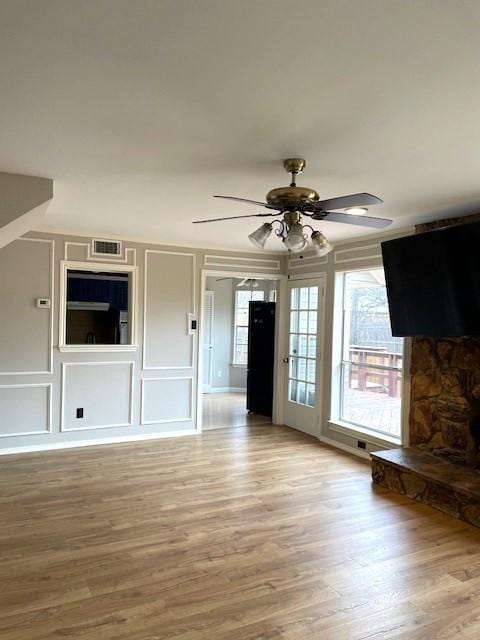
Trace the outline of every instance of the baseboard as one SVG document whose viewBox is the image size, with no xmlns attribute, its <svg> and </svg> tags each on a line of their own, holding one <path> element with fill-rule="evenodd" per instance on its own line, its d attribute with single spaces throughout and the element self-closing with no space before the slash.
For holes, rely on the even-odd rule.
<svg viewBox="0 0 480 640">
<path fill-rule="evenodd" d="M 330 446 L 341 450 L 354 455 L 363 459 L 370 460 L 370 455 L 368 451 L 361 449 L 355 448 L 324 436 L 319 436 L 319 441 L 325 444 Z"/>
<path fill-rule="evenodd" d="M 233 393 L 235 392 L 242 393 L 246 393 L 246 388 L 236 387 L 213 387 L 207 392 L 203 392 L 208 394 L 225 393 L 229 392 Z"/>
<path fill-rule="evenodd" d="M 131 436 L 124 436 L 77 441 L 59 442 L 49 444 L 35 445 L 29 445 L 0 449 L 0 456 L 6 455 L 66 449 L 100 445 L 125 443 L 166 438 L 194 435 L 199 435 L 199 431 L 190 429 L 182 431 L 174 431 L 152 434 L 142 434 Z"/>
</svg>

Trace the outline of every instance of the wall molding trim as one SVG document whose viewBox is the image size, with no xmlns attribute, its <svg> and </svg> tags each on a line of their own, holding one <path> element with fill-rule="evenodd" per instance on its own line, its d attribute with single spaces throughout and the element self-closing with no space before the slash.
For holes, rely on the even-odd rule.
<svg viewBox="0 0 480 640">
<path fill-rule="evenodd" d="M 44 435 L 52 433 L 53 416 L 52 415 L 53 407 L 52 403 L 53 399 L 52 394 L 53 384 L 49 382 L 47 383 L 36 383 L 10 384 L 0 385 L 0 389 L 7 388 L 44 388 L 48 389 L 47 402 L 47 416 L 46 429 L 42 430 L 34 430 L 26 432 L 12 432 L 0 434 L 0 438 L 9 437 L 17 437 L 35 435 Z"/>
<path fill-rule="evenodd" d="M 148 302 L 147 297 L 148 275 L 148 254 L 161 254 L 183 256 L 192 258 L 192 278 L 191 301 L 191 308 L 189 313 L 194 317 L 196 313 L 196 280 L 197 276 L 196 269 L 196 254 L 187 252 L 182 252 L 152 249 L 146 249 L 144 259 L 144 275 L 143 298 L 143 330 L 142 353 L 142 370 L 147 371 L 174 370 L 190 370 L 195 368 L 195 335 L 191 335 L 191 359 L 189 365 L 175 365 L 147 366 L 146 362 L 147 358 L 147 312 Z"/>
<path fill-rule="evenodd" d="M 94 240 L 100 240 L 96 237 L 84 242 L 66 240 L 64 243 L 64 260 L 66 261 L 70 260 L 68 252 L 70 246 L 82 246 L 85 250 L 85 256 L 84 260 L 87 262 L 100 262 L 114 264 L 124 264 L 132 266 L 136 266 L 137 262 L 136 255 L 136 248 L 126 247 L 124 239 L 110 239 L 112 241 L 120 242 L 122 247 L 122 256 L 114 256 L 114 255 L 106 257 L 99 254 L 94 253 L 92 248 Z M 108 241 L 109 239 L 103 237 L 102 240 Z M 130 255 L 132 259 L 128 259 Z"/>
<path fill-rule="evenodd" d="M 7 448 L 0 449 L 0 456 L 23 453 L 58 450 L 91 446 L 130 443 L 156 439 L 199 435 L 197 431 L 191 429 L 177 430 L 148 434 L 140 434 L 125 436 L 72 441 L 65 441 L 52 443 L 41 445 L 30 445 Z"/>
<path fill-rule="evenodd" d="M 371 260 L 381 260 L 382 258 L 380 243 L 372 244 L 348 248 L 339 249 L 334 252 L 334 260 L 335 264 L 340 264 L 344 263 Z M 368 255 L 363 255 L 363 251 L 368 251 Z"/>
<path fill-rule="evenodd" d="M 327 255 L 320 257 L 313 255 L 307 255 L 302 258 L 291 258 L 288 263 L 288 270 L 296 270 L 310 267 L 314 267 L 318 265 L 328 265 L 329 256 Z"/>
<path fill-rule="evenodd" d="M 63 362 L 61 370 L 60 416 L 60 433 L 94 430 L 98 430 L 112 428 L 133 427 L 134 377 L 135 365 L 134 361 L 118 361 L 93 361 L 85 362 L 81 361 L 75 362 Z M 97 425 L 82 427 L 75 427 L 65 428 L 65 388 L 66 370 L 68 367 L 83 366 L 103 366 L 105 365 L 130 365 L 129 401 L 129 419 L 128 423 Z"/>
<path fill-rule="evenodd" d="M 50 255 L 50 293 L 49 297 L 51 301 L 51 305 L 49 311 L 50 316 L 48 344 L 48 369 L 44 371 L 26 371 L 4 372 L 0 372 L 0 376 L 20 376 L 43 375 L 53 375 L 54 318 L 55 302 L 55 240 L 42 238 L 20 237 L 13 242 L 19 241 L 38 242 L 49 243 L 51 248 Z"/>
<path fill-rule="evenodd" d="M 194 376 L 190 375 L 191 376 L 176 376 L 154 377 L 141 377 L 141 391 L 140 426 L 180 422 L 193 422 L 194 408 L 194 384 L 193 386 Z M 144 408 L 145 390 L 146 383 L 154 381 L 158 382 L 164 380 L 186 380 L 190 381 L 190 415 L 186 417 L 174 418 L 164 418 L 157 420 L 145 420 L 145 412 Z"/>
<path fill-rule="evenodd" d="M 258 259 L 251 256 L 245 257 L 229 255 L 213 254 L 204 254 L 204 267 L 218 267 L 238 269 L 258 269 L 267 271 L 271 271 L 279 273 L 281 269 L 281 263 L 280 259 L 259 257 Z"/>
<path fill-rule="evenodd" d="M 204 391 L 203 393 L 207 394 L 230 393 L 246 393 L 247 389 L 246 387 L 215 387 L 211 386 L 209 391 Z"/>
</svg>

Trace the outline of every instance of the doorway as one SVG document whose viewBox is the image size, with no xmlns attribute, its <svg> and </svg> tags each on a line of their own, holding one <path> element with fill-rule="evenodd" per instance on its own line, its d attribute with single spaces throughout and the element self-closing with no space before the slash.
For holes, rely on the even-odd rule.
<svg viewBox="0 0 480 640">
<path fill-rule="evenodd" d="M 264 277 L 251 277 L 228 273 L 205 275 L 202 296 L 201 335 L 201 371 L 202 375 L 199 408 L 203 430 L 271 423 L 271 415 L 263 415 L 268 412 L 249 411 L 247 407 L 247 391 L 249 356 L 249 325 L 250 303 L 273 303 L 273 309 L 278 296 L 279 279 Z M 272 324 L 272 371 L 275 328 Z M 251 405 L 251 389 L 249 392 Z"/>
</svg>

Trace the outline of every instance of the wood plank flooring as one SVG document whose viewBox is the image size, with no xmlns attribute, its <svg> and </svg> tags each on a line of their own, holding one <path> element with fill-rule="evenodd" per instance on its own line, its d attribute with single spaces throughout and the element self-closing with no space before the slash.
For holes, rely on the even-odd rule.
<svg viewBox="0 0 480 640">
<path fill-rule="evenodd" d="M 227 392 L 223 393 L 217 393 L 203 394 L 202 401 L 203 409 L 202 413 L 203 417 L 203 431 L 214 429 L 236 426 L 243 426 L 269 423 L 272 419 L 262 416 L 248 413 L 246 407 L 246 393 L 236 392 Z"/>
<path fill-rule="evenodd" d="M 321 445 L 314 439 L 284 427 L 252 426 L 214 431 L 198 436 L 4 457 L 0 458 L 0 639 L 5 640 L 79 639 L 84 640 L 395 640 L 478 639 L 480 635 L 480 532 L 472 527 L 371 484 L 368 464 Z"/>
</svg>

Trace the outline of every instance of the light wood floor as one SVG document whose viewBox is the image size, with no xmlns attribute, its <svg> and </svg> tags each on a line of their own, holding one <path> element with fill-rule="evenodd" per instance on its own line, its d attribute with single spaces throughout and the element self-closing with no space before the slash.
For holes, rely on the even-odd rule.
<svg viewBox="0 0 480 640">
<path fill-rule="evenodd" d="M 426 640 L 480 637 L 480 532 L 472 527 L 371 485 L 368 464 L 320 445 L 317 441 L 287 428 L 253 426 L 182 438 L 6 457 L 0 458 L 0 639 L 5 640 L 51 640 L 69 638 L 84 640 L 310 640 Z"/>
<path fill-rule="evenodd" d="M 266 417 L 254 414 L 248 414 L 246 407 L 246 393 L 234 392 L 219 393 L 203 394 L 202 400 L 203 406 L 203 429 L 208 430 L 228 427 L 241 426 L 270 423 L 271 419 Z"/>
</svg>

